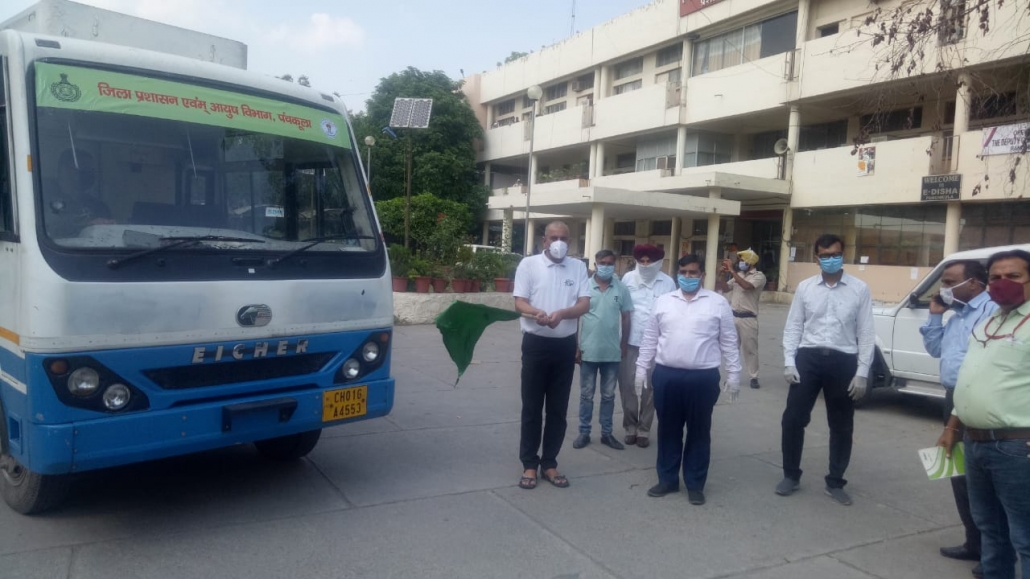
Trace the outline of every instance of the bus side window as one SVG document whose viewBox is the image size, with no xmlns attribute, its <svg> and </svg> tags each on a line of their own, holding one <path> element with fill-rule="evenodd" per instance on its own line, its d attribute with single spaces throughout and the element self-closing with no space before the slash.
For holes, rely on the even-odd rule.
<svg viewBox="0 0 1030 579">
<path fill-rule="evenodd" d="M 10 152 L 10 142 L 7 91 L 7 58 L 2 59 L 2 78 L 0 78 L 0 239 L 7 240 L 15 240 L 13 204 L 12 170 Z"/>
</svg>

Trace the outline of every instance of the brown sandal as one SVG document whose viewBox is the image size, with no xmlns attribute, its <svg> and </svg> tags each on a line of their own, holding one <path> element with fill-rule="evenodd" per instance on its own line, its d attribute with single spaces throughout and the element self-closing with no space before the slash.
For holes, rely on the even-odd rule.
<svg viewBox="0 0 1030 579">
<path fill-rule="evenodd" d="M 537 476 L 525 476 L 525 475 L 520 478 L 520 480 L 517 487 L 527 490 L 531 490 L 537 487 Z"/>
<path fill-rule="evenodd" d="M 549 482 L 553 485 L 559 488 L 566 488 L 570 486 L 568 479 L 564 475 L 560 474 L 556 474 L 553 476 L 548 476 L 545 472 L 540 475 L 543 479 Z"/>
</svg>

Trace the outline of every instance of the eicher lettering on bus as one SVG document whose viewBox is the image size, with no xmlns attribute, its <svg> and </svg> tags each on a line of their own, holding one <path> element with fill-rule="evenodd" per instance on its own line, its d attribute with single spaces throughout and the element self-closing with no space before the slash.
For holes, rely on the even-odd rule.
<svg viewBox="0 0 1030 579">
<path fill-rule="evenodd" d="M 219 362 L 225 360 L 233 360 L 256 359 L 275 356 L 284 356 L 306 353 L 309 341 L 305 338 L 296 341 L 286 340 L 281 340 L 277 342 L 257 342 L 252 344 L 242 343 L 231 345 L 198 346 L 194 348 L 192 364 L 201 364 L 207 362 Z"/>
</svg>

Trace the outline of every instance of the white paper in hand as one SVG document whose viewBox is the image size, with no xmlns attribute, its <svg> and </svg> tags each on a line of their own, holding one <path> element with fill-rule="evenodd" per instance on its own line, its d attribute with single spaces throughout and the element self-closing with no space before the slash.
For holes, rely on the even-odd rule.
<svg viewBox="0 0 1030 579">
<path fill-rule="evenodd" d="M 945 456 L 945 448 L 938 446 L 922 449 L 918 451 L 923 466 L 929 479 L 935 480 L 965 475 L 964 446 L 962 442 L 958 442 L 952 449 L 952 455 L 950 459 Z"/>
</svg>

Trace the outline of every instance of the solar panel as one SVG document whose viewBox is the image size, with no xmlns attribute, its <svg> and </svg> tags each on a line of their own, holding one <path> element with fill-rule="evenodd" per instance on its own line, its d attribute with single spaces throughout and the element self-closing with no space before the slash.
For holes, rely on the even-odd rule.
<svg viewBox="0 0 1030 579">
<path fill-rule="evenodd" d="M 432 106 L 432 99 L 396 98 L 389 125 L 392 128 L 412 128 L 421 129 L 428 128 Z"/>
</svg>

